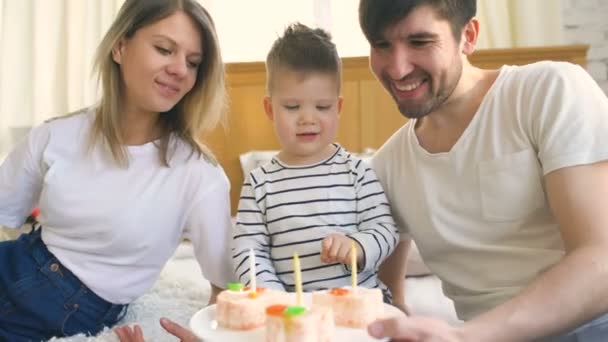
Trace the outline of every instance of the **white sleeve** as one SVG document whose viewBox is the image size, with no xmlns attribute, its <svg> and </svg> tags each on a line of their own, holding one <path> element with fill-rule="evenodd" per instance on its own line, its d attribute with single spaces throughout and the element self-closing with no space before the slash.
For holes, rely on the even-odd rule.
<svg viewBox="0 0 608 342">
<path fill-rule="evenodd" d="M 212 284 L 221 288 L 226 288 L 226 283 L 234 281 L 231 265 L 231 238 L 230 199 L 229 193 L 230 185 L 223 171 L 222 178 L 218 179 L 212 184 L 205 184 L 206 188 L 192 207 L 188 216 L 184 236 L 192 241 L 195 254 L 205 278 Z"/>
<path fill-rule="evenodd" d="M 256 262 L 256 282 L 259 286 L 281 290 L 285 290 L 284 285 L 277 276 L 271 256 L 270 249 L 270 238 L 268 230 L 266 226 L 266 218 L 264 212 L 264 208 L 260 207 L 254 186 L 259 183 L 255 181 L 255 177 L 250 173 L 243 185 L 240 198 L 236 224 L 233 232 L 234 245 L 233 266 L 236 277 L 242 283 L 248 286 L 251 280 L 249 262 L 249 250 L 253 249 L 255 254 Z"/>
<path fill-rule="evenodd" d="M 371 160 L 371 166 L 383 190 L 391 209 L 392 216 L 397 226 L 400 241 L 407 241 L 411 239 L 409 228 L 404 218 L 400 209 L 404 195 L 395 190 L 391 191 L 391 187 L 394 189 L 395 178 L 401 179 L 404 176 L 401 171 L 401 161 L 399 156 L 401 153 L 395 151 L 396 146 L 401 147 L 404 143 L 400 141 L 404 127 L 403 127 L 386 141 L 384 144 L 374 155 Z"/>
<path fill-rule="evenodd" d="M 526 92 L 527 96 L 523 96 L 522 106 L 531 112 L 527 113 L 532 138 L 538 149 L 538 156 L 543 166 L 544 174 L 563 167 L 588 164 L 608 160 L 608 99 L 602 90 L 586 71 L 578 65 L 566 63 L 555 63 L 532 82 L 530 91 Z M 529 106 L 523 106 L 527 101 Z"/>
<path fill-rule="evenodd" d="M 367 165 L 363 161 L 359 160 L 356 169 L 357 178 L 355 187 L 357 192 L 358 232 L 349 235 L 361 246 L 364 255 L 365 265 L 361 271 L 376 271 L 379 266 L 393 251 L 397 244 L 398 231 L 390 211 L 390 207 L 382 187 L 373 170 Z"/>
<path fill-rule="evenodd" d="M 43 153 L 50 140 L 49 124 L 44 124 L 33 129 L 16 147 L 7 157 L 0 167 L 0 225 L 16 228 L 22 225 L 32 209 L 35 207 L 39 198 L 43 182 L 44 175 L 47 169 L 44 165 L 43 158 Z"/>
</svg>

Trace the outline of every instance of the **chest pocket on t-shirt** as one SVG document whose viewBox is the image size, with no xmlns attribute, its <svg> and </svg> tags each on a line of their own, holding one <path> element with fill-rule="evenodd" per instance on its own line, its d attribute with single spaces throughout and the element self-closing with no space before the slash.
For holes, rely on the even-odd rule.
<svg viewBox="0 0 608 342">
<path fill-rule="evenodd" d="M 481 207 L 484 219 L 492 221 L 508 221 L 522 219 L 544 205 L 545 199 L 542 184 L 542 178 L 541 167 L 535 153 L 531 148 L 488 161 L 479 163 L 479 172 Z"/>
</svg>

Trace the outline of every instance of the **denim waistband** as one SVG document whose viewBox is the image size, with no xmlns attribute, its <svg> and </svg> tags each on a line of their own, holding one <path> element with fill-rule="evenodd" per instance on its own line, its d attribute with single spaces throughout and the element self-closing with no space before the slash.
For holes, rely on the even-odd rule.
<svg viewBox="0 0 608 342">
<path fill-rule="evenodd" d="M 111 303 L 100 297 L 92 291 L 75 275 L 58 260 L 48 249 L 41 237 L 41 230 L 40 226 L 34 226 L 33 230 L 28 234 L 21 235 L 27 244 L 26 247 L 35 261 L 42 269 L 47 270 L 49 277 L 59 276 L 66 280 L 61 282 L 61 286 L 68 287 L 65 290 L 69 291 L 84 290 L 88 293 L 87 297 L 93 304 L 106 310 L 117 313 L 122 316 L 126 313 L 126 309 L 127 305 Z"/>
</svg>

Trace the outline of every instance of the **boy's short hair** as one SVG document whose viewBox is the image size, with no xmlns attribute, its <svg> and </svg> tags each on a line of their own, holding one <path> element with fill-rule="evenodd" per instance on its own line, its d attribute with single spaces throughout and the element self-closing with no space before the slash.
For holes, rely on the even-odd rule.
<svg viewBox="0 0 608 342">
<path fill-rule="evenodd" d="M 433 7 L 439 18 L 449 21 L 454 39 L 459 42 L 462 28 L 476 15 L 476 0 L 360 0 L 359 7 L 359 20 L 361 28 L 365 36 L 370 43 L 381 40 L 384 30 L 396 23 L 408 15 L 415 9 L 421 6 L 428 6 Z"/>
<path fill-rule="evenodd" d="M 297 22 L 288 26 L 285 30 L 282 36 L 277 37 L 266 57 L 267 86 L 267 92 L 271 95 L 272 88 L 276 75 L 281 68 L 286 68 L 292 71 L 301 72 L 317 72 L 331 74 L 335 75 L 339 92 L 341 80 L 341 60 L 337 52 L 336 46 L 332 41 L 329 33 L 320 28 L 313 29 L 303 24 Z"/>
</svg>

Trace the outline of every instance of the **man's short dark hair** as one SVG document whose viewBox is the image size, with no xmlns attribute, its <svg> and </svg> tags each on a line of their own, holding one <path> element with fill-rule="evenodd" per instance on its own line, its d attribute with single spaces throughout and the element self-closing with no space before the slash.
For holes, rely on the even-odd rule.
<svg viewBox="0 0 608 342">
<path fill-rule="evenodd" d="M 436 12 L 439 18 L 447 20 L 450 24 L 454 38 L 459 42 L 462 29 L 469 20 L 475 16 L 476 12 L 476 0 L 360 0 L 359 9 L 359 20 L 362 31 L 370 43 L 383 39 L 384 31 L 389 27 L 407 16 L 415 9 L 424 5 L 432 7 Z"/>
</svg>

